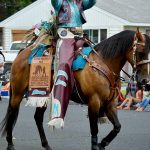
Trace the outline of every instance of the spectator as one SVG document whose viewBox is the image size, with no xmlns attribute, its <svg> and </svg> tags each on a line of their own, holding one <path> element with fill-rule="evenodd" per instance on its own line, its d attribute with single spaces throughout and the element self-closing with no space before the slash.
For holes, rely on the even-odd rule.
<svg viewBox="0 0 150 150">
<path fill-rule="evenodd" d="M 140 105 L 135 111 L 141 112 L 145 110 L 144 109 L 150 104 L 150 98 L 148 97 L 144 97 L 141 103 L 140 104 Z"/>
<path fill-rule="evenodd" d="M 123 109 L 123 106 L 126 111 L 127 110 L 131 110 L 130 109 L 132 103 L 137 103 L 142 101 L 143 95 L 143 87 L 139 84 L 137 84 L 137 89 L 136 94 L 133 93 L 133 90 L 132 90 L 130 85 L 130 91 L 132 91 L 127 94 L 127 98 L 122 102 L 123 103 L 116 108 L 120 109 Z M 128 87 L 129 89 L 129 84 Z M 125 106 L 126 104 L 126 107 L 124 107 Z M 134 94 L 135 96 L 134 98 Z M 135 87 L 134 88 L 135 90 Z"/>
<path fill-rule="evenodd" d="M 133 82 L 129 82 L 127 86 L 126 91 L 125 98 L 130 97 L 128 98 L 132 97 L 130 96 L 135 97 L 137 88 L 136 89 L 136 84 L 133 80 Z"/>
<path fill-rule="evenodd" d="M 4 56 L 2 52 L 0 50 L 0 75 L 3 74 L 4 68 L 5 57 Z"/>
<path fill-rule="evenodd" d="M 2 75 L 4 70 L 4 66 L 5 58 L 2 52 L 0 50 L 0 75 Z M 1 82 L 0 85 L 0 92 L 1 90 L 2 85 L 2 81 L 0 81 Z M 0 93 L 0 102 L 2 100 L 1 97 L 1 92 Z"/>
<path fill-rule="evenodd" d="M 143 99 L 141 103 L 139 103 L 139 105 L 137 109 L 135 111 L 141 112 L 145 110 L 144 109 L 150 104 L 150 94 L 148 86 L 149 88 L 150 86 L 150 82 L 148 82 L 145 86 L 145 90 L 146 92 L 147 90 L 146 95 Z"/>
<path fill-rule="evenodd" d="M 10 87 L 10 82 L 9 82 L 4 86 L 3 85 L 2 90 L 5 90 L 9 91 Z"/>
<path fill-rule="evenodd" d="M 124 99 L 120 99 L 122 100 L 120 104 L 119 98 L 120 96 L 119 94 L 118 99 L 118 105 L 120 105 L 116 108 L 121 109 L 122 109 L 124 105 L 128 102 L 129 98 L 134 97 L 134 96 L 136 92 L 136 86 L 135 82 L 129 82 L 126 88 L 126 93 Z"/>
</svg>

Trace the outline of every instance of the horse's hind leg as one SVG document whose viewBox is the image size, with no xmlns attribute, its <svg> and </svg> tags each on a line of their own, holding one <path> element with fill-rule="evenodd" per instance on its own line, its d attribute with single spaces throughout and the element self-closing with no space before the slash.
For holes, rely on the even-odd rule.
<svg viewBox="0 0 150 150">
<path fill-rule="evenodd" d="M 4 119 L 1 124 L 1 129 L 0 129 L 2 132 L 3 137 L 6 133 L 7 135 L 6 134 L 6 139 L 8 143 L 8 145 L 7 150 L 15 150 L 14 145 L 12 139 L 12 133 L 13 127 L 14 127 L 18 117 L 19 108 L 21 100 L 22 100 L 23 94 L 20 94 L 16 95 L 13 93 L 12 92 L 11 87 L 10 90 L 10 98 L 8 107 L 6 115 Z"/>
<path fill-rule="evenodd" d="M 43 121 L 44 113 L 46 109 L 46 107 L 41 107 L 43 108 L 38 107 L 37 106 L 36 111 L 34 116 L 36 123 L 39 133 L 41 140 L 42 145 L 45 149 L 46 150 L 52 150 L 48 144 L 48 141 L 47 141 L 43 126 Z"/>
<path fill-rule="evenodd" d="M 100 104 L 99 106 L 99 101 L 93 98 L 93 99 L 89 101 L 88 108 L 88 112 L 90 125 L 91 133 L 91 150 L 99 150 L 98 145 L 98 140 L 97 136 L 98 132 L 98 122 L 99 112 Z"/>
<path fill-rule="evenodd" d="M 114 128 L 113 129 L 106 137 L 102 139 L 101 143 L 99 145 L 99 149 L 101 150 L 105 149 L 105 147 L 109 145 L 109 144 L 117 135 L 120 131 L 121 127 L 121 125 L 118 119 L 117 112 L 114 108 L 108 108 L 106 112 L 106 115 L 110 121 L 113 125 Z"/>
</svg>

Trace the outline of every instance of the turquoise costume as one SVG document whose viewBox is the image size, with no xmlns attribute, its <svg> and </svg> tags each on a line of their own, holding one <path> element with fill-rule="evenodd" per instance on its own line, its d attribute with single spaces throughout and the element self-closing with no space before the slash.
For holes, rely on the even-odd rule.
<svg viewBox="0 0 150 150">
<path fill-rule="evenodd" d="M 72 70 L 72 63 L 75 57 L 75 51 L 82 47 L 85 41 L 81 38 L 82 39 L 76 40 L 74 39 L 74 35 L 78 35 L 79 36 L 83 34 L 82 28 L 82 24 L 86 22 L 83 11 L 87 9 L 92 7 L 95 4 L 96 0 L 51 0 L 53 6 L 55 10 L 57 21 L 58 28 L 58 33 L 60 38 L 57 43 L 59 51 L 59 63 L 58 70 L 54 84 L 51 94 L 52 104 L 52 110 L 50 122 L 48 123 L 49 125 L 54 127 L 59 128 L 64 126 L 64 119 L 71 95 L 74 84 L 74 78 Z M 82 29 L 79 32 L 79 28 Z M 73 36 L 68 36 L 71 35 Z"/>
<path fill-rule="evenodd" d="M 96 2 L 96 0 L 95 0 L 65 0 L 69 3 L 71 11 L 71 18 L 69 22 L 65 22 L 61 24 L 58 24 L 59 27 L 66 27 L 64 28 L 69 27 L 67 28 L 72 27 L 70 28 L 75 27 L 81 27 L 83 23 L 85 23 L 84 17 L 83 19 L 82 17 L 82 13 L 81 15 L 80 11 L 84 12 L 83 11 L 88 9 L 92 7 Z M 59 12 L 62 6 L 63 2 L 63 0 L 52 0 L 52 4 L 55 10 L 56 16 L 59 16 Z M 78 4 L 78 1 L 80 1 L 79 4 L 80 5 L 81 1 L 82 1 L 82 5 L 83 5 L 82 7 L 80 6 L 76 5 Z M 70 1 L 74 1 L 73 3 Z"/>
</svg>

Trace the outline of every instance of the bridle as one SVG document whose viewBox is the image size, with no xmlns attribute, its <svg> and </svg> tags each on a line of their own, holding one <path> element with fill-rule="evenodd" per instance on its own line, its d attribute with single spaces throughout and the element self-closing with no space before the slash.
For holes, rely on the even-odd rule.
<svg viewBox="0 0 150 150">
<path fill-rule="evenodd" d="M 146 60 L 142 60 L 137 62 L 136 53 L 137 51 L 138 53 L 137 46 L 139 45 L 145 47 L 145 43 L 137 42 L 139 41 L 135 40 L 133 46 L 133 61 L 134 63 L 133 67 L 135 70 L 138 65 L 142 65 L 145 64 L 150 63 L 150 59 Z M 144 53 L 144 52 L 143 51 L 143 53 Z"/>
<path fill-rule="evenodd" d="M 135 41 L 134 41 L 132 46 L 131 49 L 133 52 L 133 62 L 132 67 L 133 65 L 133 70 L 132 75 L 130 75 L 125 71 L 122 69 L 122 71 L 131 79 L 132 77 L 135 81 L 137 70 L 137 68 L 138 66 L 147 64 L 149 69 L 150 65 L 149 67 L 150 63 L 150 54 L 148 58 L 149 59 L 145 59 L 137 62 L 137 58 L 136 53 L 139 52 L 137 48 L 137 46 L 143 46 L 145 49 L 145 43 L 140 42 L 139 43 L 137 39 L 138 39 L 137 37 Z M 139 51 L 143 53 L 145 52 L 143 51 Z"/>
<path fill-rule="evenodd" d="M 137 69 L 138 66 L 141 65 L 147 64 L 149 68 L 150 59 L 149 58 L 147 59 L 142 60 L 137 62 L 137 59 L 136 52 L 138 52 L 137 47 L 139 45 L 145 47 L 145 43 L 139 42 L 136 40 L 135 39 L 133 46 L 133 63 L 134 61 L 133 66 L 133 74 L 131 74 L 135 77 Z M 143 53 L 145 52 L 143 51 L 142 51 Z"/>
</svg>

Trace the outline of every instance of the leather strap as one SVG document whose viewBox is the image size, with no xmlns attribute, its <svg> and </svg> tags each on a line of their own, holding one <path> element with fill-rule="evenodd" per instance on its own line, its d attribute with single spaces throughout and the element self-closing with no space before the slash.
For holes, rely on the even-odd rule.
<svg viewBox="0 0 150 150">
<path fill-rule="evenodd" d="M 89 63 L 89 66 L 96 69 L 102 73 L 103 73 L 103 75 L 107 78 L 110 83 L 111 87 L 110 86 L 111 91 L 110 89 L 110 94 L 108 99 L 109 101 L 112 100 L 112 99 L 114 96 L 117 85 L 115 80 L 114 75 L 107 66 L 107 68 L 105 68 L 99 64 L 94 61 L 90 59 L 85 55 L 82 53 L 81 48 L 78 52 L 80 53 L 78 54 L 81 54 L 84 59 Z"/>
</svg>

